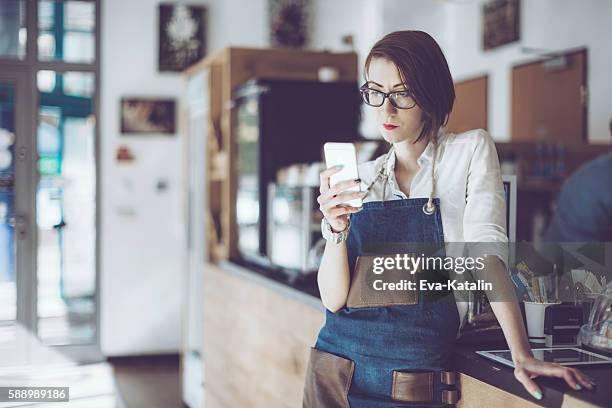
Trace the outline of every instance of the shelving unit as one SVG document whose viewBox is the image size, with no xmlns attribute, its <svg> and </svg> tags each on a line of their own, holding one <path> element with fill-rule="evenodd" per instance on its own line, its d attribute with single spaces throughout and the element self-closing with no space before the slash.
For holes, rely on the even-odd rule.
<svg viewBox="0 0 612 408">
<path fill-rule="evenodd" d="M 256 78 L 317 80 L 320 68 L 326 67 L 337 71 L 337 81 L 355 81 L 357 77 L 357 55 L 353 53 L 334 54 L 327 52 L 270 49 L 226 48 L 206 58 L 186 71 L 187 99 L 181 118 L 188 122 L 188 150 L 184 155 L 190 159 L 186 165 L 189 244 L 188 249 L 189 257 L 185 294 L 183 346 L 181 364 L 183 401 L 193 407 L 217 405 L 219 396 L 227 395 L 229 399 L 240 397 L 241 392 L 231 392 L 243 368 L 277 376 L 277 368 L 259 364 L 260 358 L 247 362 L 246 367 L 239 366 L 239 362 L 232 362 L 232 355 L 236 349 L 232 342 L 240 341 L 244 350 L 254 346 L 258 340 L 277 340 L 276 336 L 260 337 L 234 330 L 247 330 L 252 322 L 241 310 L 245 306 L 252 313 L 254 305 L 260 306 L 261 294 L 245 292 L 241 280 L 232 277 L 218 266 L 238 259 L 235 205 L 237 193 L 236 141 L 233 126 L 235 115 L 232 100 L 234 90 L 249 79 Z M 297 400 L 301 395 L 299 389 L 303 383 L 303 365 L 307 356 L 302 353 L 313 340 L 310 336 L 321 324 L 321 311 L 288 304 L 282 297 L 277 300 L 278 306 L 269 305 L 273 311 L 283 310 L 287 315 L 287 321 L 303 320 L 308 313 L 312 322 L 305 332 L 305 338 L 295 342 L 294 351 L 280 358 L 283 376 L 289 368 L 292 376 L 287 383 L 292 388 L 282 387 L 287 401 Z M 241 317 L 229 327 L 224 318 L 239 312 Z M 246 394 L 261 399 L 262 404 L 269 402 L 267 396 L 254 391 Z M 286 330 L 285 339 L 295 336 L 295 330 Z M 267 334 L 278 332 L 277 328 L 271 327 Z M 267 381 L 274 391 L 276 381 Z M 294 363 L 298 358 L 302 365 L 296 367 Z M 219 310 L 229 314 L 221 316 Z M 268 323 L 260 322 L 262 328 Z M 242 380 L 240 388 L 247 383 Z"/>
<path fill-rule="evenodd" d="M 562 174 L 552 172 L 550 177 L 545 177 L 537 174 L 533 167 L 541 164 L 542 158 L 537 155 L 538 142 L 498 142 L 496 146 L 500 161 L 511 160 L 515 163 L 517 171 L 517 188 L 518 192 L 517 209 L 517 241 L 531 241 L 533 233 L 533 215 L 538 212 L 549 221 L 554 209 L 555 201 L 566 179 L 582 165 L 599 156 L 612 151 L 612 145 L 599 145 L 583 143 L 563 144 L 563 170 Z M 547 158 L 544 160 L 554 160 L 554 158 Z M 548 142 L 556 142 L 554 139 Z"/>
<path fill-rule="evenodd" d="M 207 166 L 206 176 L 207 194 L 206 240 L 208 260 L 214 262 L 225 259 L 237 259 L 235 207 L 236 191 L 235 157 L 236 152 L 232 126 L 234 115 L 232 100 L 232 94 L 235 88 L 246 81 L 253 78 L 295 79 L 314 80 L 318 79 L 319 69 L 325 67 L 334 69 L 337 73 L 337 80 L 355 80 L 357 76 L 357 55 L 353 53 L 334 53 L 314 51 L 242 48 L 226 48 L 206 58 L 186 71 L 187 80 L 203 72 L 207 73 L 209 94 L 207 100 L 209 104 L 207 123 L 207 145 L 205 154 Z"/>
</svg>

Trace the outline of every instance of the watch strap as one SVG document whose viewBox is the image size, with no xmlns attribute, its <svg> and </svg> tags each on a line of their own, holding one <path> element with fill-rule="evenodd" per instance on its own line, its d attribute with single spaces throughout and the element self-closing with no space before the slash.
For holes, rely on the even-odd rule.
<svg viewBox="0 0 612 408">
<path fill-rule="evenodd" d="M 342 231 L 338 232 L 334 232 L 331 227 L 327 219 L 323 218 L 321 222 L 321 227 L 322 235 L 325 240 L 333 242 L 338 244 L 346 240 L 350 226 L 350 218 L 349 216 L 347 227 Z"/>
</svg>

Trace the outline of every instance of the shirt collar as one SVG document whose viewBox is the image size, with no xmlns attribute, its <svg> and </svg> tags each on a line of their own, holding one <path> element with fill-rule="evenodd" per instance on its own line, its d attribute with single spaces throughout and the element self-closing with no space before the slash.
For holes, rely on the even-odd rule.
<svg viewBox="0 0 612 408">
<path fill-rule="evenodd" d="M 417 164 L 422 167 L 423 163 L 428 163 L 432 161 L 434 147 L 432 142 L 430 140 L 426 147 L 417 160 Z M 394 149 L 392 154 L 391 154 L 388 160 L 387 165 L 387 169 L 386 167 L 387 174 L 393 174 L 393 172 L 395 167 L 396 157 Z M 438 143 L 440 144 L 443 134 L 441 129 L 438 135 Z"/>
</svg>

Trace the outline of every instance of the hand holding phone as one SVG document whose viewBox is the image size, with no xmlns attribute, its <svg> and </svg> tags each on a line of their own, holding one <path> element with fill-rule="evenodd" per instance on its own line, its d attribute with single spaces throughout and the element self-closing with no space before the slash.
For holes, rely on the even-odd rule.
<svg viewBox="0 0 612 408">
<path fill-rule="evenodd" d="M 359 211 L 362 205 L 362 199 L 366 193 L 360 192 L 360 182 L 358 174 L 356 157 L 354 145 L 350 143 L 325 143 L 324 150 L 327 169 L 320 174 L 321 181 L 320 194 L 318 200 L 322 213 L 335 231 L 343 231 L 348 223 L 348 214 Z"/>
</svg>

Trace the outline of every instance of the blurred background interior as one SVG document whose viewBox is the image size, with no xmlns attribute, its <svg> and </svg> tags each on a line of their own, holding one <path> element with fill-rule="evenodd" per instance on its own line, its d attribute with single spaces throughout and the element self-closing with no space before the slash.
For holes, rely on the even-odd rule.
<svg viewBox="0 0 612 408">
<path fill-rule="evenodd" d="M 456 86 L 457 100 L 447 129 L 457 132 L 484 127 L 494 138 L 507 185 L 509 240 L 543 242 L 564 183 L 581 165 L 612 151 L 612 48 L 612 2 L 603 0 L 199 0 L 161 2 L 152 0 L 0 0 L 0 385 L 13 385 L 15 377 L 71 385 L 71 397 L 85 406 L 170 407 L 233 406 L 298 406 L 307 350 L 323 320 L 314 275 L 322 252 L 317 196 L 322 144 L 327 141 L 357 142 L 360 162 L 384 152 L 374 120 L 361 106 L 357 89 L 363 78 L 362 64 L 370 47 L 386 33 L 406 28 L 430 32 L 445 52 Z M 263 388 L 250 379 L 255 375 L 272 386 Z"/>
</svg>

